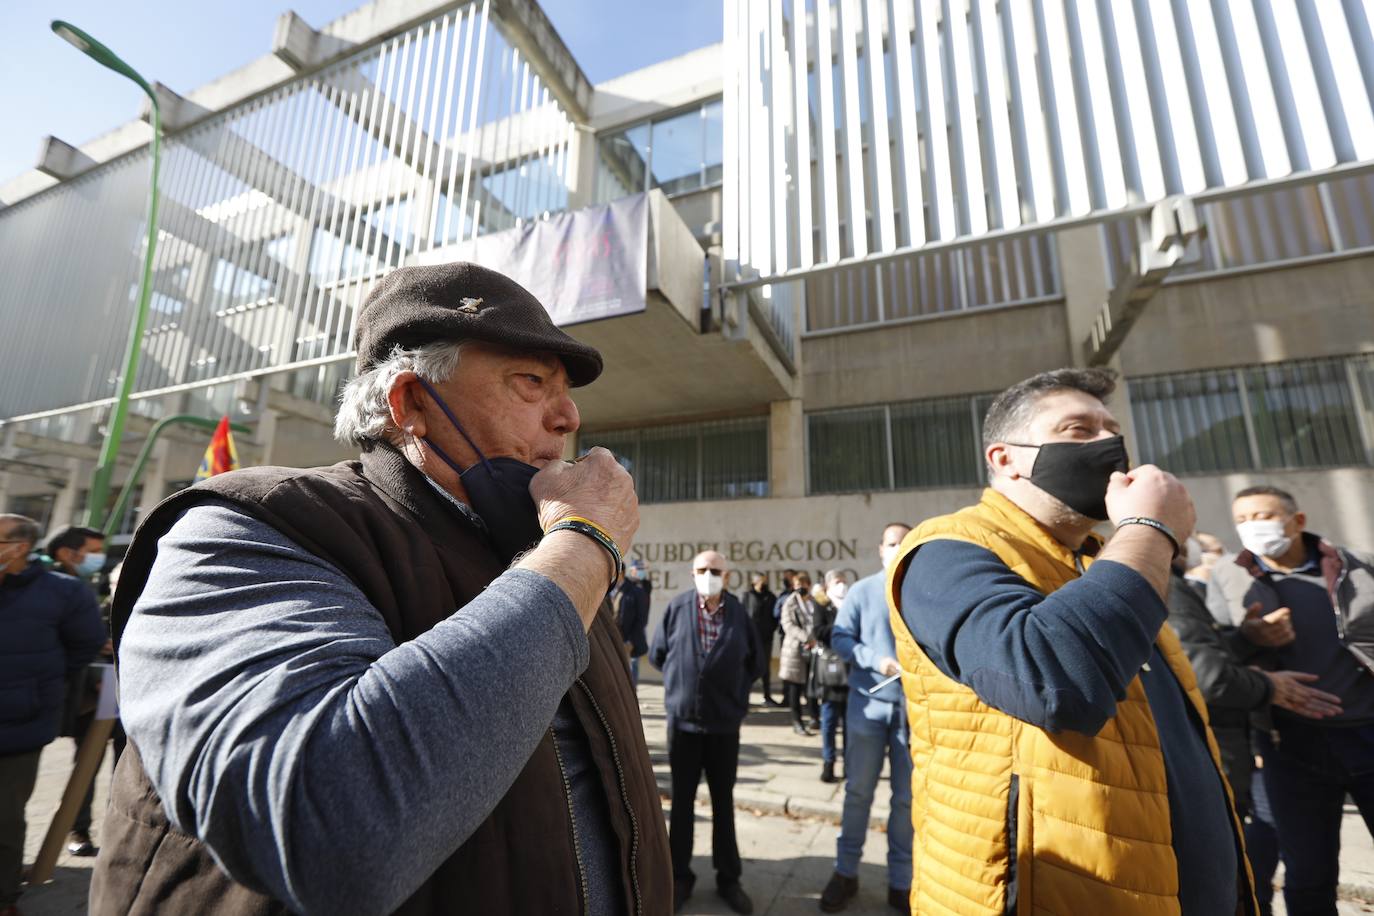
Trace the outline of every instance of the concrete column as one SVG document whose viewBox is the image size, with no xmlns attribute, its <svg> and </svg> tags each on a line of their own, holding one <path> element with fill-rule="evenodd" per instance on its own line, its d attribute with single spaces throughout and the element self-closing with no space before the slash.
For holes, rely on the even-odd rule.
<svg viewBox="0 0 1374 916">
<path fill-rule="evenodd" d="M 164 439 L 155 444 L 148 464 L 145 468 L 141 482 L 142 490 L 139 504 L 136 508 L 136 519 L 140 520 L 167 495 L 167 471 L 170 443 Z"/>
<path fill-rule="evenodd" d="M 1065 297 L 1065 313 L 1070 355 L 1077 367 L 1087 365 L 1084 347 L 1101 307 L 1110 293 L 1107 259 L 1100 228 L 1093 224 L 1062 229 L 1056 237 L 1062 289 Z M 1109 405 L 1121 427 L 1134 461 L 1136 438 L 1128 393 L 1122 377 Z M 1118 353 L 1106 366 L 1120 374 L 1122 370 Z"/>
<path fill-rule="evenodd" d="M 75 458 L 66 460 L 70 474 L 69 483 L 57 493 L 51 512 L 50 528 L 72 523 L 75 519 L 77 494 L 79 490 L 89 485 L 89 474 L 83 473 L 82 462 Z M 84 525 L 85 518 L 78 520 Z"/>
<path fill-rule="evenodd" d="M 263 407 L 258 411 L 257 426 L 253 437 L 261 448 L 261 465 L 272 465 L 279 416 L 279 412 L 271 408 Z M 266 380 L 260 379 L 258 383 L 266 388 Z"/>
<path fill-rule="evenodd" d="M 576 125 L 569 147 L 569 161 L 567 173 L 569 177 L 568 198 L 568 210 L 572 211 L 591 205 L 593 198 L 595 186 L 596 154 L 595 149 L 596 135 L 590 128 L 582 125 Z"/>
<path fill-rule="evenodd" d="M 805 422 L 802 399 L 797 398 L 775 401 L 770 404 L 769 445 L 770 479 L 770 495 L 774 497 L 801 497 L 806 495 L 805 436 Z"/>
</svg>

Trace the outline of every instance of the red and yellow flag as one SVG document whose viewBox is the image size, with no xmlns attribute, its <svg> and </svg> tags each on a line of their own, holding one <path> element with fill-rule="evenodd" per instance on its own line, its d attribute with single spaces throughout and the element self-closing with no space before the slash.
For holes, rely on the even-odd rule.
<svg viewBox="0 0 1374 916">
<path fill-rule="evenodd" d="M 198 482 L 221 473 L 235 470 L 239 467 L 236 451 L 230 429 L 230 422 L 227 414 L 220 421 L 211 439 L 194 479 Z"/>
</svg>

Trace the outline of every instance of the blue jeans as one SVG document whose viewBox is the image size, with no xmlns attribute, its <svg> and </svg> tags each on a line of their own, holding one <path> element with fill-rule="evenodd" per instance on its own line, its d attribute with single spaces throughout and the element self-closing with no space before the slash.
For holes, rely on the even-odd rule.
<svg viewBox="0 0 1374 916">
<path fill-rule="evenodd" d="M 837 760 L 836 741 L 837 732 L 845 715 L 845 704 L 840 701 L 823 701 L 821 705 L 821 733 L 823 762 L 833 763 Z"/>
<path fill-rule="evenodd" d="M 888 883 L 891 888 L 906 890 L 911 887 L 913 829 L 911 817 L 911 786 L 912 768 L 905 717 L 901 705 L 857 697 L 851 692 L 846 721 L 845 774 L 846 780 L 841 829 L 837 843 L 836 872 L 846 877 L 856 877 L 870 818 L 871 807 L 885 759 L 890 763 L 891 800 L 888 827 Z"/>
<path fill-rule="evenodd" d="M 1278 728 L 1280 741 L 1276 744 L 1267 733 L 1257 736 L 1265 767 L 1256 776 L 1262 780 L 1271 807 L 1285 869 L 1284 894 L 1289 916 L 1335 916 L 1339 865 L 1340 833 L 1345 798 L 1348 793 L 1374 836 L 1374 726 L 1347 728 L 1314 726 L 1283 721 Z"/>
<path fill-rule="evenodd" d="M 630 668 L 633 686 L 637 689 L 639 677 L 639 656 L 632 656 L 630 659 Z"/>
</svg>

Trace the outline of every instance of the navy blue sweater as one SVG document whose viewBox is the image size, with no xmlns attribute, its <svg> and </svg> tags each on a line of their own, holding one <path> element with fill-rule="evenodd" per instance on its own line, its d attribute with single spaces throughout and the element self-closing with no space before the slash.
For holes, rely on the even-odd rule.
<svg viewBox="0 0 1374 916">
<path fill-rule="evenodd" d="M 1202 723 L 1154 642 L 1168 615 L 1164 602 L 1143 577 L 1126 565 L 1099 560 L 1082 576 L 1046 596 L 1008 568 L 991 551 L 965 542 L 938 539 L 923 546 L 912 560 L 902 585 L 902 617 L 924 652 L 941 671 L 970 688 L 987 704 L 1049 732 L 1072 730 L 1095 736 L 1113 715 L 1131 680 L 1139 673 L 1158 730 L 1165 769 L 1174 848 L 1179 865 L 1180 899 L 1183 916 L 1209 916 L 1236 911 L 1236 882 L 1218 877 L 1238 874 L 1238 854 L 1230 808 L 1204 736 Z"/>
<path fill-rule="evenodd" d="M 729 733 L 737 731 L 747 712 L 750 686 L 759 675 L 760 654 L 754 628 L 738 599 L 728 592 L 722 593 L 724 619 L 721 632 L 709 654 L 702 656 L 697 628 L 697 593 L 689 590 L 672 599 L 657 629 L 649 651 L 649 660 L 664 676 L 665 704 L 669 728 L 706 733 Z"/>
<path fill-rule="evenodd" d="M 94 595 L 86 584 L 73 577 L 45 570 L 37 561 L 18 574 L 6 574 L 0 582 L 0 755 L 23 753 L 42 748 L 57 736 L 67 674 L 92 661 L 108 637 Z"/>
</svg>

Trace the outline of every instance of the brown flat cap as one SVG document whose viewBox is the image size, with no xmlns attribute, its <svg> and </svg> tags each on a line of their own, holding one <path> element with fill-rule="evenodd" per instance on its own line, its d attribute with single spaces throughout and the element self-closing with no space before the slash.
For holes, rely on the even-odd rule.
<svg viewBox="0 0 1374 916">
<path fill-rule="evenodd" d="M 430 266 L 409 266 L 395 269 L 375 284 L 362 305 L 356 328 L 357 369 L 360 374 L 385 359 L 395 347 L 414 348 L 440 340 L 476 340 L 518 349 L 553 353 L 562 359 L 573 387 L 587 385 L 600 375 L 604 364 L 599 351 L 570 337 L 553 324 L 546 309 L 530 292 L 506 276 L 473 263 L 457 262 Z"/>
</svg>

